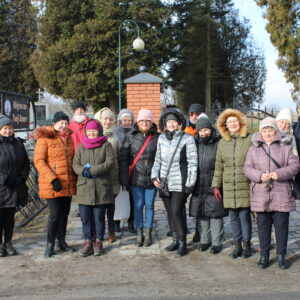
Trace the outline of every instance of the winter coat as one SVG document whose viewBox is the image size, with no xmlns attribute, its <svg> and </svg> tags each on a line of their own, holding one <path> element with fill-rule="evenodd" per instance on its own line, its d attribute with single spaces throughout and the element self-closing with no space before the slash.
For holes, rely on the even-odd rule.
<svg viewBox="0 0 300 300">
<path fill-rule="evenodd" d="M 197 178 L 195 186 L 190 202 L 190 215 L 194 217 L 219 218 L 227 215 L 227 211 L 224 209 L 223 202 L 216 199 L 214 195 L 213 190 L 211 185 L 213 177 L 214 172 L 216 155 L 218 143 L 221 138 L 213 127 L 209 142 L 205 142 L 200 138 L 198 133 L 196 133 L 195 138 L 197 148 L 198 158 Z"/>
<path fill-rule="evenodd" d="M 159 178 L 166 178 L 167 172 L 171 158 L 182 134 L 183 136 L 178 147 L 171 166 L 167 179 L 169 191 L 179 192 L 184 191 L 187 189 L 192 189 L 195 185 L 197 174 L 197 151 L 194 139 L 191 135 L 178 130 L 174 135 L 172 140 L 168 140 L 164 132 L 159 136 L 157 147 L 157 151 L 154 164 L 152 169 L 151 176 L 152 179 Z"/>
<path fill-rule="evenodd" d="M 34 153 L 34 163 L 39 174 L 39 192 L 41 198 L 49 199 L 74 195 L 76 194 L 76 187 L 77 177 L 72 168 L 72 164 L 75 152 L 73 140 L 71 136 L 72 130 L 67 129 L 70 134 L 65 145 L 52 126 L 48 127 L 39 127 L 35 132 L 36 143 Z M 62 190 L 59 192 L 54 191 L 51 182 L 58 178 L 62 185 Z"/>
<path fill-rule="evenodd" d="M 247 119 L 245 115 L 239 111 L 234 109 L 228 109 L 221 113 L 217 122 L 218 131 L 222 137 L 218 145 L 216 159 L 214 176 L 213 178 L 212 187 L 217 187 L 222 188 L 223 194 L 223 199 L 224 207 L 233 209 L 245 207 L 250 207 L 249 183 L 248 179 L 243 172 L 243 168 L 248 150 L 251 144 L 251 136 L 248 132 L 248 128 Z M 232 136 L 226 126 L 226 121 L 231 115 L 239 119 L 241 128 L 238 135 Z"/>
<path fill-rule="evenodd" d="M 185 132 L 191 134 L 189 135 L 195 136 L 195 135 L 197 131 L 197 129 L 196 129 L 194 124 L 192 124 L 189 120 L 185 123 L 187 124 L 184 130 Z"/>
<path fill-rule="evenodd" d="M 132 130 L 129 132 L 125 138 L 125 141 L 120 150 L 119 161 L 119 172 L 120 184 L 123 186 L 137 186 L 145 188 L 152 187 L 154 186 L 151 180 L 151 170 L 154 162 L 157 146 L 157 142 L 159 135 L 157 131 L 157 127 L 154 123 L 151 129 L 144 135 L 138 128 L 137 123 L 135 123 Z M 129 167 L 132 163 L 145 142 L 149 134 L 153 134 L 151 139 L 142 155 L 133 169 L 129 180 Z"/>
<path fill-rule="evenodd" d="M 299 155 L 300 153 L 300 119 L 299 117 L 298 122 L 293 123 L 293 133 L 296 141 L 296 145 L 298 153 Z M 295 180 L 298 185 L 300 185 L 300 172 L 295 176 Z"/>
<path fill-rule="evenodd" d="M 86 124 L 90 119 L 91 118 L 87 117 L 86 118 L 82 123 L 78 123 L 73 120 L 70 121 L 69 127 L 72 131 L 72 139 L 73 137 L 75 152 L 78 146 L 81 142 L 82 138 L 84 135 L 84 129 Z"/>
<path fill-rule="evenodd" d="M 121 148 L 121 147 L 125 141 L 125 138 L 128 133 L 133 129 L 131 128 L 125 128 L 121 126 L 119 126 L 115 128 L 114 131 L 118 139 L 119 143 L 119 147 Z"/>
<path fill-rule="evenodd" d="M 114 203 L 113 188 L 112 186 L 111 171 L 114 167 L 114 163 L 115 159 L 112 145 L 107 141 L 100 147 L 92 149 L 85 149 L 82 144 L 79 145 L 74 158 L 73 165 L 73 169 L 78 176 L 77 187 L 77 193 L 74 198 L 77 203 L 87 205 L 98 205 Z M 90 163 L 92 166 L 90 170 L 92 175 L 97 177 L 91 179 L 81 176 L 86 163 Z"/>
<path fill-rule="evenodd" d="M 28 197 L 26 181 L 29 174 L 30 166 L 30 162 L 26 151 L 22 141 L 20 138 L 15 138 L 14 136 L 8 137 L 0 136 L 0 208 L 16 207 L 20 205 L 23 206 L 27 203 Z"/>
<path fill-rule="evenodd" d="M 272 211 L 285 212 L 289 212 L 296 209 L 295 199 L 292 196 L 292 189 L 290 181 L 300 170 L 299 158 L 293 154 L 293 149 L 291 145 L 282 144 L 280 135 L 277 133 L 272 143 L 268 146 L 263 140 L 261 134 L 257 135 L 255 142 L 250 148 L 247 155 L 244 167 L 244 173 L 251 181 L 251 210 L 257 212 L 268 212 Z M 279 180 L 271 181 L 272 187 L 270 190 L 261 180 L 261 176 L 266 171 L 270 173 L 275 171 Z M 263 147 L 278 163 L 281 167 L 279 169 L 264 151 Z"/>
</svg>

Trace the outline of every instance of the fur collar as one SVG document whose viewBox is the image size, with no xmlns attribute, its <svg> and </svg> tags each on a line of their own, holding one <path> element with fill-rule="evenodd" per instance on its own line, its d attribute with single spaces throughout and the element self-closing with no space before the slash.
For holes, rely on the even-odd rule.
<svg viewBox="0 0 300 300">
<path fill-rule="evenodd" d="M 44 138 L 56 138 L 57 134 L 53 126 L 43 126 L 38 128 L 37 128 L 34 133 L 34 135 L 35 139 Z M 72 131 L 70 128 L 67 128 L 67 130 L 71 135 Z"/>
<path fill-rule="evenodd" d="M 273 142 L 276 143 L 280 143 L 280 145 L 288 145 L 292 143 L 292 137 L 290 137 L 282 138 L 278 132 L 277 132 L 274 138 Z M 252 144 L 257 147 L 259 147 L 266 142 L 263 141 L 263 140 L 260 132 L 257 132 L 252 135 Z"/>
<path fill-rule="evenodd" d="M 239 120 L 241 128 L 240 127 L 240 132 L 239 137 L 244 138 L 248 136 L 248 124 L 247 117 L 241 111 L 234 109 L 225 109 L 219 116 L 217 122 L 217 127 L 220 134 L 226 141 L 231 141 L 232 137 L 229 131 L 226 126 L 226 120 L 230 117 L 235 117 Z"/>
</svg>

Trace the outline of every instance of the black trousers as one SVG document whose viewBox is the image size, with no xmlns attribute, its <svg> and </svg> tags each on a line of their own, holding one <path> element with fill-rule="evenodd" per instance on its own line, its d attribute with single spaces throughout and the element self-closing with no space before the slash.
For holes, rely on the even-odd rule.
<svg viewBox="0 0 300 300">
<path fill-rule="evenodd" d="M 270 250 L 271 240 L 272 224 L 274 224 L 276 241 L 277 248 L 276 251 L 277 255 L 286 255 L 286 251 L 288 239 L 289 217 L 289 212 L 280 212 L 274 211 L 276 212 L 257 212 L 257 222 L 259 241 L 260 241 L 261 255 L 264 256 L 268 255 Z"/>
<path fill-rule="evenodd" d="M 106 212 L 108 226 L 108 230 L 110 231 L 114 231 L 115 229 L 115 225 L 116 223 L 120 223 L 120 221 L 116 221 L 114 220 L 115 204 L 113 203 L 109 204 L 106 204 L 104 205 Z"/>
<path fill-rule="evenodd" d="M 8 208 L 0 208 L 0 244 L 4 243 L 5 244 L 11 241 L 12 239 L 15 222 L 15 218 L 14 217 L 16 209 L 15 207 L 12 207 Z M 4 238 L 3 240 L 3 236 L 4 234 Z"/>
<path fill-rule="evenodd" d="M 186 217 L 185 206 L 187 198 L 187 195 L 183 192 L 171 192 L 171 197 L 169 198 L 162 198 L 165 207 L 167 212 L 168 220 L 169 225 L 172 232 L 176 232 L 179 240 L 182 241 L 186 242 L 187 228 L 187 222 Z"/>
<path fill-rule="evenodd" d="M 134 220 L 134 202 L 133 197 L 131 191 L 129 191 L 129 195 L 130 207 L 130 215 L 128 221 L 129 222 L 133 222 Z"/>
<path fill-rule="evenodd" d="M 49 210 L 48 227 L 47 238 L 47 242 L 50 243 L 54 243 L 56 238 L 60 239 L 64 239 L 66 235 L 66 231 L 68 219 L 68 216 L 70 211 L 71 201 L 71 197 L 57 197 L 59 198 L 47 199 Z"/>
</svg>

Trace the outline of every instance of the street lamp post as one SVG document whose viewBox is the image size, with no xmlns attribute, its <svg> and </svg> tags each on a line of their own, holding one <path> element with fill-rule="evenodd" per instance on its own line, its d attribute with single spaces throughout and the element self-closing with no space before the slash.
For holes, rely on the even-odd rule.
<svg viewBox="0 0 300 300">
<path fill-rule="evenodd" d="M 144 41 L 140 38 L 140 31 L 139 27 L 135 21 L 131 20 L 126 20 L 122 22 L 119 27 L 119 36 L 118 34 L 119 39 L 118 58 L 118 67 L 119 87 L 118 91 L 119 99 L 119 112 L 122 108 L 122 95 L 121 97 L 122 89 L 122 84 L 121 79 L 122 81 L 121 74 L 121 30 L 123 25 L 126 24 L 130 23 L 135 25 L 137 32 L 137 36 L 132 45 L 135 50 L 139 51 L 143 50 L 145 45 Z"/>
</svg>

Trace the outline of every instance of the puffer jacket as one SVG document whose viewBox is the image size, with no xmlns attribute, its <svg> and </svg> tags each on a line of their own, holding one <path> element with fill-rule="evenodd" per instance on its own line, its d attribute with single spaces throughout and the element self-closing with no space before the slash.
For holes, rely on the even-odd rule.
<svg viewBox="0 0 300 300">
<path fill-rule="evenodd" d="M 72 164 L 75 152 L 73 140 L 71 136 L 72 131 L 68 127 L 69 135 L 65 144 L 51 125 L 47 127 L 39 127 L 35 132 L 36 143 L 34 153 L 34 163 L 39 174 L 39 192 L 41 198 L 49 199 L 74 195 L 76 194 L 76 187 L 77 177 L 72 168 Z M 54 179 L 59 179 L 62 185 L 62 190 L 59 192 L 55 192 L 51 183 Z"/>
<path fill-rule="evenodd" d="M 128 133 L 122 146 L 120 150 L 119 161 L 119 174 L 120 184 L 123 186 L 137 186 L 145 188 L 152 187 L 154 186 L 151 180 L 151 170 L 154 162 L 159 134 L 157 131 L 157 127 L 154 123 L 151 129 L 144 135 L 138 128 L 137 123 L 135 123 L 132 130 Z M 135 166 L 132 171 L 130 178 L 129 177 L 129 167 L 132 163 L 137 155 L 144 144 L 147 138 L 151 134 L 153 135 L 145 150 Z"/>
<path fill-rule="evenodd" d="M 190 134 L 178 130 L 174 135 L 172 140 L 168 140 L 164 132 L 159 136 L 157 147 L 157 151 L 154 164 L 152 170 L 151 175 L 152 181 L 156 178 L 167 178 L 168 187 L 170 192 L 181 192 L 194 187 L 197 175 L 197 151 L 194 139 Z M 168 176 L 166 177 L 170 161 L 181 135 L 183 135 L 173 160 Z"/>
<path fill-rule="evenodd" d="M 0 136 L 0 208 L 18 207 L 19 205 L 24 206 L 28 199 L 26 181 L 29 174 L 30 166 L 30 162 L 22 140 L 13 136 L 9 137 Z"/>
<path fill-rule="evenodd" d="M 197 178 L 195 186 L 190 202 L 190 216 L 196 217 L 215 218 L 219 218 L 227 215 L 226 209 L 224 209 L 223 202 L 216 199 L 214 195 L 213 190 L 211 185 L 213 177 L 214 171 L 217 148 L 220 137 L 217 133 L 213 127 L 212 133 L 208 142 L 204 142 L 201 138 L 198 133 L 195 134 L 195 138 L 197 149 L 198 155 L 198 159 Z"/>
<path fill-rule="evenodd" d="M 112 146 L 107 140 L 101 147 L 99 147 L 92 149 L 85 149 L 82 144 L 79 145 L 73 161 L 73 169 L 78 176 L 77 187 L 77 193 L 75 197 L 75 203 L 87 205 L 98 205 L 114 203 L 113 187 L 112 184 L 111 171 L 114 167 L 115 158 Z M 86 163 L 90 163 L 92 165 L 91 170 L 91 174 L 97 178 L 91 178 L 91 179 L 81 176 Z"/>
<path fill-rule="evenodd" d="M 293 146 L 281 143 L 281 136 L 277 133 L 272 143 L 268 146 L 263 140 L 261 134 L 257 134 L 255 142 L 250 148 L 247 155 L 244 167 L 244 173 L 251 181 L 251 210 L 257 212 L 268 212 L 272 211 L 285 212 L 289 212 L 296 209 L 295 199 L 292 196 L 292 189 L 290 181 L 300 170 L 299 158 L 293 154 Z M 278 180 L 271 182 L 272 186 L 272 189 L 267 188 L 261 180 L 261 175 L 265 172 L 277 172 Z M 274 158 L 281 167 L 282 168 L 278 168 L 268 155 L 264 152 L 263 147 L 270 156 Z"/>
<path fill-rule="evenodd" d="M 240 111 L 233 109 L 227 109 L 220 114 L 217 123 L 218 130 L 222 138 L 219 143 L 218 146 L 216 158 L 215 169 L 212 186 L 221 188 L 223 192 L 223 199 L 224 207 L 233 209 L 249 207 L 250 205 L 250 199 L 249 182 L 248 178 L 244 175 L 243 168 L 248 150 L 251 145 L 251 136 L 248 132 L 248 124 L 246 116 Z M 232 136 L 226 126 L 226 121 L 231 115 L 239 119 L 240 123 L 240 130 L 238 135 Z"/>
</svg>

